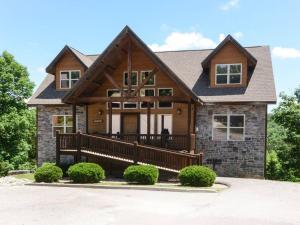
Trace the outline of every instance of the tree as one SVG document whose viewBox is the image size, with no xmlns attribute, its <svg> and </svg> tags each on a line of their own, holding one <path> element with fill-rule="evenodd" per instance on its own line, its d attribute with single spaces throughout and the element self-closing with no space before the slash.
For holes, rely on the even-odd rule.
<svg viewBox="0 0 300 225">
<path fill-rule="evenodd" d="M 300 103 L 299 99 L 300 95 L 300 86 L 291 97 L 283 93 L 280 96 L 282 100 L 277 108 L 274 109 L 271 118 L 271 122 L 268 128 L 268 147 L 269 161 L 268 168 L 270 173 L 274 173 L 274 167 L 281 168 L 277 175 L 273 174 L 270 174 L 271 177 L 277 176 L 281 179 L 286 180 L 290 180 L 294 181 L 300 178 Z M 277 159 L 276 166 L 274 164 Z M 271 171 L 271 165 L 273 168 Z"/>
<path fill-rule="evenodd" d="M 0 57 L 0 134 L 0 161 L 7 161 L 17 168 L 22 164 L 28 162 L 31 158 L 35 157 L 35 121 L 34 110 L 27 109 L 25 101 L 27 99 L 31 96 L 34 85 L 29 79 L 29 75 L 26 68 L 17 62 L 12 55 L 5 51 L 4 51 Z"/>
</svg>

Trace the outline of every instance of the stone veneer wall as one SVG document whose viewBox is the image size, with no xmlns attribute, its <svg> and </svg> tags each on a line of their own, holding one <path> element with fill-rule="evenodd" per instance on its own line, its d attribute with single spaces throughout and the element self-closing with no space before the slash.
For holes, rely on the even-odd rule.
<svg viewBox="0 0 300 225">
<path fill-rule="evenodd" d="M 197 131 L 196 137 L 197 143 L 197 151 L 204 151 L 204 163 L 210 166 L 212 166 L 210 159 L 217 159 L 221 160 L 221 164 L 215 165 L 215 170 L 219 176 L 250 177 L 255 177 L 260 178 L 264 177 L 265 144 L 265 129 L 266 105 L 205 105 L 198 108 L 197 115 L 196 129 Z M 212 118 L 213 114 L 228 114 L 226 113 L 237 114 L 245 114 L 245 141 L 216 141 L 212 140 Z"/>
<path fill-rule="evenodd" d="M 55 162 L 56 152 L 56 139 L 52 135 L 52 115 L 72 115 L 72 106 L 37 106 L 38 114 L 38 166 L 45 162 Z M 86 114 L 85 107 L 81 107 L 77 106 L 77 129 L 83 131 L 81 132 L 86 132 Z M 66 160 L 69 160 L 66 156 Z M 62 157 L 62 162 L 64 159 Z"/>
</svg>

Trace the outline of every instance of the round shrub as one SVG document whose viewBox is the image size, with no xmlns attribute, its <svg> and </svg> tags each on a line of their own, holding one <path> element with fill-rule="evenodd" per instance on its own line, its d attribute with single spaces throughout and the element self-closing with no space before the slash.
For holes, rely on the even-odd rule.
<svg viewBox="0 0 300 225">
<path fill-rule="evenodd" d="M 102 168 L 102 167 L 97 164 L 93 163 L 77 163 L 77 164 L 70 166 L 67 172 L 67 173 L 72 181 L 76 183 L 96 183 L 100 181 L 101 180 L 105 179 L 105 172 Z"/>
<path fill-rule="evenodd" d="M 132 183 L 142 184 L 151 185 L 156 183 L 158 179 L 159 173 L 158 169 L 156 167 L 149 165 L 131 165 L 133 166 L 129 166 L 124 172 L 124 178 L 127 182 Z"/>
<path fill-rule="evenodd" d="M 42 167 L 37 168 L 36 173 L 35 171 L 34 177 L 36 182 L 45 182 L 47 183 L 56 182 L 60 179 L 62 178 L 63 174 L 62 170 L 59 167 L 52 163 L 46 163 L 41 166 Z"/>
<path fill-rule="evenodd" d="M 182 185 L 189 186 L 204 187 L 208 187 L 212 186 L 216 178 L 216 173 L 211 169 L 207 167 L 203 166 L 190 166 L 183 168 L 180 172 L 178 177 Z"/>
<path fill-rule="evenodd" d="M 5 176 L 8 174 L 9 170 L 12 170 L 13 168 L 13 166 L 7 162 L 5 161 L 0 161 L 0 177 Z"/>
</svg>

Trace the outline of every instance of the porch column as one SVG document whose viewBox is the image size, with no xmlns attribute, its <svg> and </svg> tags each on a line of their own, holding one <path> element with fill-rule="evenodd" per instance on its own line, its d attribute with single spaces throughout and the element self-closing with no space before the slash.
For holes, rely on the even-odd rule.
<svg viewBox="0 0 300 225">
<path fill-rule="evenodd" d="M 73 121 L 71 122 L 73 123 L 72 126 L 73 124 L 72 133 L 76 133 L 77 128 L 76 127 L 76 104 L 73 104 L 72 107 L 72 117 Z"/>
<path fill-rule="evenodd" d="M 150 142 L 150 138 L 151 126 L 151 106 L 150 102 L 147 102 L 147 144 L 151 143 Z"/>
<path fill-rule="evenodd" d="M 191 103 L 189 100 L 188 105 L 188 110 L 187 125 L 187 148 L 188 148 L 187 150 L 191 152 Z"/>
<path fill-rule="evenodd" d="M 109 131 L 108 133 L 111 137 L 112 133 L 112 102 L 108 102 L 109 117 Z"/>
</svg>

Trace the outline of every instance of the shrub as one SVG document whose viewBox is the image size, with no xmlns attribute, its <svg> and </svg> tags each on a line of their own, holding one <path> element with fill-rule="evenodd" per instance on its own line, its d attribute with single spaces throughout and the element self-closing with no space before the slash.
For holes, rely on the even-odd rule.
<svg viewBox="0 0 300 225">
<path fill-rule="evenodd" d="M 6 161 L 2 161 L 1 163 L 0 161 L 0 177 L 5 176 L 8 174 L 9 170 L 12 170 L 13 168 L 13 166 L 7 162 Z"/>
<path fill-rule="evenodd" d="M 52 163 L 44 163 L 41 167 L 37 168 L 36 173 L 35 171 L 34 177 L 36 182 L 45 182 L 47 183 L 56 182 L 60 179 L 62 178 L 63 173 L 61 169 L 54 164 Z"/>
<path fill-rule="evenodd" d="M 35 171 L 37 167 L 36 166 L 35 162 L 26 162 L 26 163 L 19 165 L 18 168 L 20 170 L 26 170 Z"/>
<path fill-rule="evenodd" d="M 184 168 L 180 171 L 180 172 L 178 177 L 182 185 L 189 186 L 204 187 L 208 187 L 212 186 L 214 182 L 216 177 L 216 173 L 211 169 L 207 167 L 201 166 L 189 166 Z"/>
<path fill-rule="evenodd" d="M 102 167 L 97 164 L 93 163 L 77 163 L 77 164 L 70 166 L 67 172 L 67 173 L 72 181 L 76 183 L 96 183 L 100 181 L 101 180 L 105 179 L 105 172 L 102 168 Z"/>
<path fill-rule="evenodd" d="M 131 165 L 133 166 L 129 166 L 124 172 L 124 178 L 127 182 L 132 183 L 142 184 L 151 185 L 156 183 L 158 179 L 159 173 L 158 169 L 156 167 L 149 165 Z"/>
</svg>

